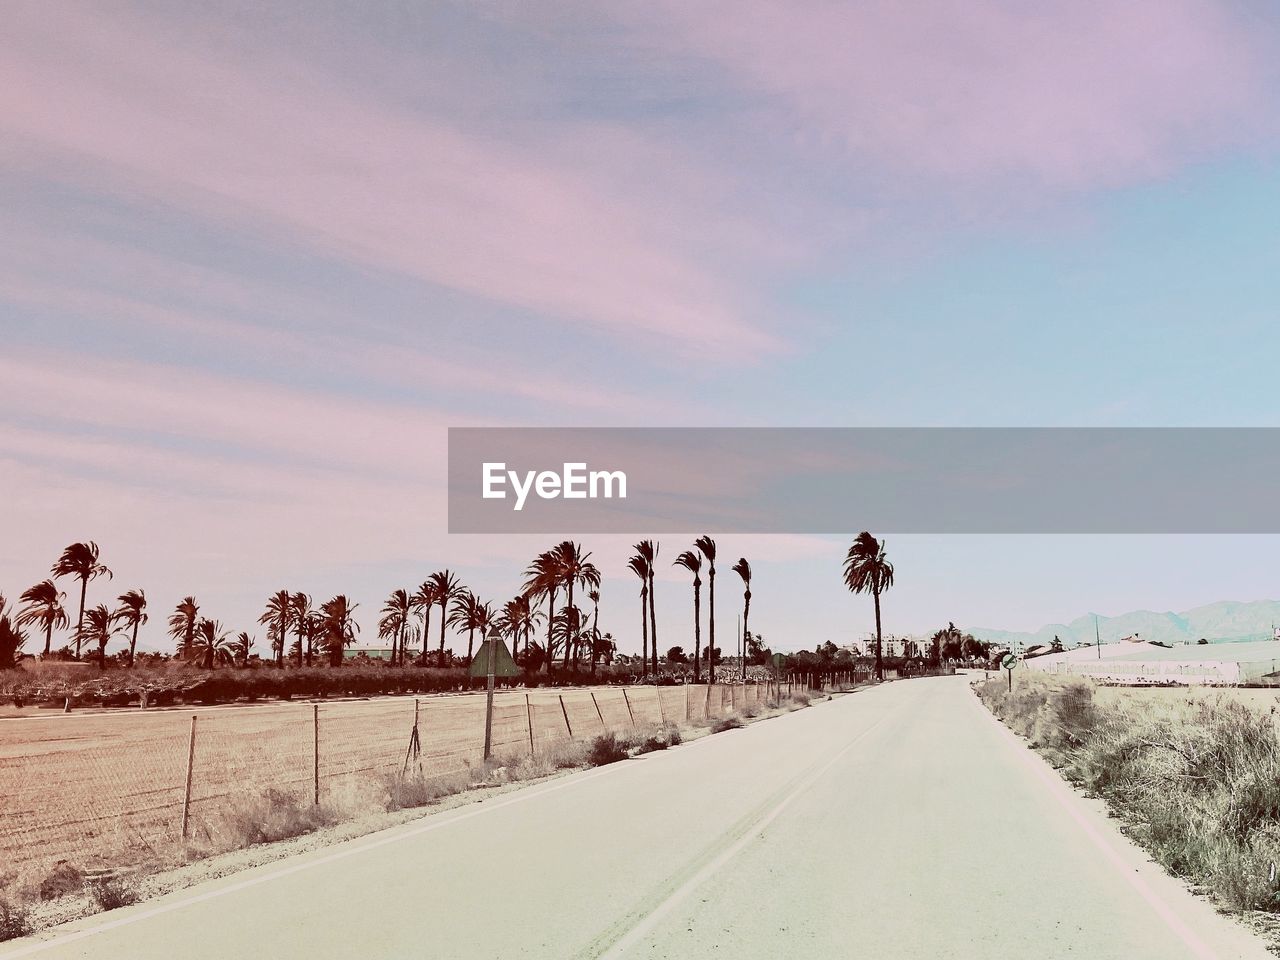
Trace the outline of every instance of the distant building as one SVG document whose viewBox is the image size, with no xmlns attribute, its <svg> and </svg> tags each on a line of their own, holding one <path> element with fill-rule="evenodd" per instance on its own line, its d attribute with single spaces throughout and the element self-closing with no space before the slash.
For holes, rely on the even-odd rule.
<svg viewBox="0 0 1280 960">
<path fill-rule="evenodd" d="M 364 657 L 372 660 L 391 661 L 393 652 L 391 647 L 349 647 L 344 650 L 343 661 L 350 661 Z"/>
</svg>

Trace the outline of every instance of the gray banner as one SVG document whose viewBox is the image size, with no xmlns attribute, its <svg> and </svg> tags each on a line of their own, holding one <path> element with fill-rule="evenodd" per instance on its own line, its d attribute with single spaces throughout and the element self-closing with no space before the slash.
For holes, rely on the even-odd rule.
<svg viewBox="0 0 1280 960">
<path fill-rule="evenodd" d="M 664 532 L 849 533 L 864 529 L 891 533 L 1280 533 L 1280 428 L 450 428 L 449 433 L 449 532 L 454 533 L 660 533 Z"/>
</svg>

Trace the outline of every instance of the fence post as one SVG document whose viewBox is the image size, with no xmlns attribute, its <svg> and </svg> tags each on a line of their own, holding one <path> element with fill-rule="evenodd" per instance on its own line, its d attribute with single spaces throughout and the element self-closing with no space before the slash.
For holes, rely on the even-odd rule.
<svg viewBox="0 0 1280 960">
<path fill-rule="evenodd" d="M 607 730 L 607 726 L 605 723 L 594 691 L 590 691 L 591 698 L 595 707 L 599 719 L 603 727 Z"/>
<path fill-rule="evenodd" d="M 527 721 L 530 752 L 531 759 L 535 756 L 534 747 L 534 735 L 533 731 L 531 707 L 529 693 L 525 693 L 526 703 Z"/>
<path fill-rule="evenodd" d="M 709 720 L 711 717 L 710 705 L 711 701 L 711 695 L 713 684 L 708 683 L 707 688 L 704 709 L 704 720 Z"/>
<path fill-rule="evenodd" d="M 193 714 L 191 718 L 191 724 L 189 742 L 188 760 L 186 773 L 185 790 L 181 822 L 181 839 L 185 840 L 188 835 L 189 812 L 193 779 L 193 769 L 197 715 Z"/>
<path fill-rule="evenodd" d="M 574 738 L 573 737 L 572 729 L 570 723 L 567 713 L 567 709 L 564 704 L 563 695 L 559 695 L 559 699 L 567 731 L 570 739 Z"/>
<path fill-rule="evenodd" d="M 665 726 L 666 722 L 665 711 L 662 699 L 662 687 L 660 686 L 655 687 L 659 709 L 661 723 Z"/>
<path fill-rule="evenodd" d="M 625 688 L 625 686 L 622 691 L 624 696 L 624 701 L 627 707 L 632 727 L 635 728 L 635 720 L 633 711 L 629 701 L 629 697 Z"/>
<path fill-rule="evenodd" d="M 686 721 L 691 720 L 691 685 L 686 682 Z"/>
<path fill-rule="evenodd" d="M 313 802 L 317 806 L 319 802 L 320 786 L 319 761 L 319 735 L 318 712 L 318 704 L 313 704 L 313 783 L 314 787 Z"/>
</svg>

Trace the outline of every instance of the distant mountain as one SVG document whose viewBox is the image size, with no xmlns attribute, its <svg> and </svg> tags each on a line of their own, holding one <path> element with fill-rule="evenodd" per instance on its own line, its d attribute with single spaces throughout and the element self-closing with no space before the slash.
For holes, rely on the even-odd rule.
<svg viewBox="0 0 1280 960">
<path fill-rule="evenodd" d="M 1280 625 L 1280 601 L 1261 600 L 1249 602 L 1223 601 L 1202 606 L 1181 613 L 1144 611 L 1134 611 L 1113 617 L 1097 616 L 1097 626 L 1104 644 L 1136 633 L 1146 640 L 1170 644 L 1186 642 L 1194 643 L 1203 637 L 1212 642 L 1271 639 L 1274 625 Z M 1086 614 L 1066 624 L 1048 624 L 1033 632 L 1007 631 L 990 628 L 975 628 L 969 631 L 977 638 L 1003 645 L 1025 647 L 1051 643 L 1056 634 L 1067 648 L 1086 643 L 1093 644 L 1095 636 L 1094 614 Z"/>
</svg>

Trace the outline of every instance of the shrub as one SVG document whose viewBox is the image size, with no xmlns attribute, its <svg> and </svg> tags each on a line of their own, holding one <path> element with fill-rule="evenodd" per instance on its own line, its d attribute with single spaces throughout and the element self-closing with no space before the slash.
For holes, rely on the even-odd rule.
<svg viewBox="0 0 1280 960">
<path fill-rule="evenodd" d="M 53 900 L 69 894 L 79 892 L 84 886 L 84 872 L 67 861 L 63 860 L 55 863 L 49 872 L 39 884 L 39 893 L 41 900 Z"/>
<path fill-rule="evenodd" d="M 93 901 L 101 911 L 107 911 L 138 903 L 139 897 L 135 889 L 125 882 L 118 878 L 109 876 L 89 881 L 87 887 Z"/>
<path fill-rule="evenodd" d="M 729 716 L 712 721 L 710 729 L 713 734 L 743 727 L 743 723 L 741 719 L 736 716 Z"/>
<path fill-rule="evenodd" d="M 16 939 L 29 935 L 32 931 L 28 912 L 5 898 L 0 896 L 0 942 Z"/>
<path fill-rule="evenodd" d="M 595 738 L 591 743 L 586 759 L 589 766 L 597 767 L 629 758 L 629 753 L 624 744 L 612 733 L 606 733 Z"/>
</svg>

